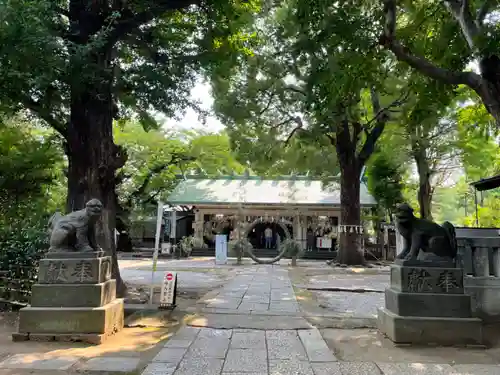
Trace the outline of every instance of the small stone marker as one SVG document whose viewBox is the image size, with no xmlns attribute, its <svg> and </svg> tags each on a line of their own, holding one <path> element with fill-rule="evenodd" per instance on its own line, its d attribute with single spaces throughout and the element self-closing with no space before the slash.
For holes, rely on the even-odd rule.
<svg viewBox="0 0 500 375">
<path fill-rule="evenodd" d="M 165 274 L 162 285 L 160 299 L 160 304 L 159 309 L 174 309 L 176 305 L 177 285 L 177 272 L 166 271 Z"/>
</svg>

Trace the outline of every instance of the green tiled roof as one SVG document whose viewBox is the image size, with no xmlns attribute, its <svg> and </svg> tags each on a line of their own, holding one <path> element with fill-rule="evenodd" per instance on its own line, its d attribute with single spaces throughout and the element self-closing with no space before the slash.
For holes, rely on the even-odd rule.
<svg viewBox="0 0 500 375">
<path fill-rule="evenodd" d="M 241 202 L 247 204 L 294 205 L 340 205 L 340 184 L 336 181 L 325 183 L 321 181 L 302 177 L 293 177 L 272 179 L 264 179 L 254 176 L 246 177 L 238 176 L 214 177 L 190 176 L 179 182 L 166 201 L 171 204 L 209 205 L 216 204 L 236 204 Z M 366 186 L 363 182 L 361 188 L 360 205 L 365 206 L 372 206 L 376 204 L 375 200 L 369 193 Z"/>
</svg>

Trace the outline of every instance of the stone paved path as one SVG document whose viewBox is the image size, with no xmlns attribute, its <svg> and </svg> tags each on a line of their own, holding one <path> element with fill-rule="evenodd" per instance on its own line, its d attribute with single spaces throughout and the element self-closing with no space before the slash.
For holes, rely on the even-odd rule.
<svg viewBox="0 0 500 375">
<path fill-rule="evenodd" d="M 277 317 L 284 322 L 298 318 L 290 315 L 301 315 L 300 309 L 287 270 L 274 266 L 258 266 L 244 270 L 207 299 L 203 301 L 206 309 L 212 309 L 213 316 L 218 316 L 223 321 L 234 319 L 244 322 L 246 317 L 255 313 L 269 322 L 260 329 L 237 328 L 232 322 L 214 324 L 215 328 L 205 328 L 209 321 L 204 316 L 201 320 L 201 327 L 183 327 L 164 346 L 141 375 L 403 375 L 407 374 L 438 375 L 500 375 L 500 365 L 456 365 L 428 363 L 386 363 L 382 357 L 379 362 L 355 362 L 339 361 L 328 347 L 318 329 L 309 327 L 301 329 L 297 326 L 292 329 L 281 329 L 275 324 Z M 349 301 L 337 301 L 344 304 Z"/>
<path fill-rule="evenodd" d="M 253 330 L 243 329 L 225 330 L 206 328 L 184 327 L 169 341 L 142 373 L 142 375 L 404 375 L 408 374 L 435 375 L 500 375 L 500 365 L 456 365 L 428 363 L 390 363 L 381 358 L 379 362 L 340 362 L 328 348 L 318 329 L 296 330 Z"/>
<path fill-rule="evenodd" d="M 231 312 L 248 314 L 250 312 L 274 312 L 278 314 L 285 313 L 295 313 L 299 312 L 299 308 L 293 288 L 286 269 L 270 266 L 258 266 L 245 270 L 230 281 L 221 289 L 205 302 L 207 308 L 234 310 Z"/>
</svg>

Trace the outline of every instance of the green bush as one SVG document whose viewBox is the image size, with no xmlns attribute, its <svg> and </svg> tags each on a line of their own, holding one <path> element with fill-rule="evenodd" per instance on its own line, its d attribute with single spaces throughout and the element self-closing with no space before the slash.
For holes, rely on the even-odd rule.
<svg viewBox="0 0 500 375">
<path fill-rule="evenodd" d="M 291 239 L 286 239 L 281 243 L 280 247 L 286 249 L 284 254 L 288 257 L 298 257 L 302 254 L 302 250 L 301 245 L 298 241 Z"/>
<path fill-rule="evenodd" d="M 189 257 L 194 247 L 195 248 L 206 248 L 207 246 L 203 241 L 193 236 L 185 236 L 179 241 L 179 245 L 178 245 L 181 251 L 184 256 Z"/>
<path fill-rule="evenodd" d="M 243 255 L 247 252 L 252 250 L 252 244 L 245 238 L 241 238 L 243 239 L 238 239 L 232 240 L 228 242 L 228 255 L 231 257 L 236 257 L 237 259 L 237 264 L 241 264 Z"/>
<path fill-rule="evenodd" d="M 0 229 L 0 271 L 2 271 L 2 276 L 0 279 L 0 297 L 9 300 L 14 300 L 22 302 L 29 302 L 29 297 L 32 285 L 36 282 L 39 261 L 45 254 L 48 249 L 48 237 L 46 228 L 40 223 L 38 226 L 31 225 L 10 230 L 15 228 L 10 227 Z"/>
</svg>

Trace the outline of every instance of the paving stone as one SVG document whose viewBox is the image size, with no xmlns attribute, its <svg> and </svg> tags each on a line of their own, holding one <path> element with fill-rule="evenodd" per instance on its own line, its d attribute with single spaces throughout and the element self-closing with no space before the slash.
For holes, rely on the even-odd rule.
<svg viewBox="0 0 500 375">
<path fill-rule="evenodd" d="M 140 358 L 120 357 L 95 357 L 97 358 L 92 358 L 82 365 L 81 369 L 85 371 L 98 371 L 121 372 L 128 373 L 136 370 L 136 369 L 139 364 Z"/>
<path fill-rule="evenodd" d="M 247 302 L 243 301 L 238 308 L 239 311 L 268 311 L 269 307 L 269 303 L 257 303 Z"/>
<path fill-rule="evenodd" d="M 239 298 L 222 298 L 220 299 L 214 300 L 207 304 L 208 307 L 223 308 L 232 309 L 236 309 L 239 305 L 241 303 L 241 299 Z"/>
<path fill-rule="evenodd" d="M 266 349 L 265 333 L 264 331 L 254 330 L 250 330 L 246 332 L 236 332 L 238 331 L 233 332 L 231 343 L 231 349 L 246 349 L 250 348 L 261 349 Z"/>
<path fill-rule="evenodd" d="M 280 311 L 286 311 L 295 312 L 299 311 L 299 306 L 297 302 L 283 302 L 271 301 L 269 309 L 271 310 Z"/>
<path fill-rule="evenodd" d="M 230 339 L 223 337 L 199 337 L 192 345 L 189 350 L 188 353 L 189 356 L 194 356 L 210 358 L 224 358 L 226 354 L 229 347 Z"/>
<path fill-rule="evenodd" d="M 292 354 L 294 359 L 302 361 L 308 359 L 304 348 L 295 331 L 292 330 L 293 334 L 288 331 L 276 331 L 273 333 L 266 332 L 266 336 L 269 359 L 280 359 L 285 360 L 290 359 Z"/>
<path fill-rule="evenodd" d="M 282 339 L 297 338 L 297 331 L 291 329 L 283 330 L 276 330 L 270 329 L 265 331 L 265 335 L 267 339 Z"/>
<path fill-rule="evenodd" d="M 199 337 L 213 338 L 214 337 L 226 338 L 230 338 L 232 334 L 232 330 L 228 329 L 222 329 L 202 328 L 199 334 Z"/>
<path fill-rule="evenodd" d="M 174 338 L 177 339 L 183 339 L 187 340 L 196 338 L 200 331 L 200 328 L 192 327 L 183 327 L 175 334 Z"/>
<path fill-rule="evenodd" d="M 378 366 L 384 375 L 407 375 L 414 374 L 437 375 L 449 375 L 454 374 L 453 369 L 450 365 L 446 364 L 422 363 L 389 363 L 377 362 Z M 472 374 L 476 375 L 475 373 Z"/>
<path fill-rule="evenodd" d="M 52 357 L 42 354 L 35 353 L 33 354 L 18 354 L 11 356 L 0 362 L 0 369 L 19 369 L 42 370 L 67 370 L 75 364 L 80 359 L 76 357 Z"/>
<path fill-rule="evenodd" d="M 266 372 L 254 373 L 256 372 L 223 372 L 222 375 L 268 375 L 268 374 L 267 370 Z"/>
<path fill-rule="evenodd" d="M 496 375 L 500 374 L 500 365 L 491 365 L 469 364 L 464 364 L 462 365 L 456 365 L 452 367 L 452 373 L 450 374 L 457 375 Z"/>
<path fill-rule="evenodd" d="M 173 363 L 178 364 L 181 360 L 187 351 L 187 349 L 185 348 L 164 348 L 153 358 L 152 362 L 162 362 Z"/>
<path fill-rule="evenodd" d="M 243 298 L 242 303 L 249 303 L 247 302 L 254 303 L 259 303 L 268 304 L 269 302 L 269 297 L 264 295 L 245 295 Z"/>
<path fill-rule="evenodd" d="M 141 374 L 142 375 L 170 375 L 174 374 L 174 373 L 176 366 L 175 364 L 161 363 L 150 363 L 144 370 Z"/>
<path fill-rule="evenodd" d="M 198 357 L 190 357 L 183 360 L 180 364 L 178 368 L 174 373 L 174 375 L 219 375 L 221 371 L 224 360 L 220 359 L 214 359 Z"/>
<path fill-rule="evenodd" d="M 230 349 L 227 355 L 223 370 L 225 372 L 239 372 L 247 370 L 255 371 L 260 372 L 267 372 L 268 365 L 267 364 L 267 353 L 265 349 Z"/>
<path fill-rule="evenodd" d="M 166 342 L 164 346 L 166 348 L 187 348 L 193 343 L 195 339 L 194 338 L 190 339 L 178 339 L 174 336 L 175 337 L 171 339 Z"/>
<path fill-rule="evenodd" d="M 306 361 L 294 360 L 269 360 L 269 375 L 314 375 L 312 368 L 310 363 Z"/>
<path fill-rule="evenodd" d="M 382 373 L 375 363 L 369 362 L 339 362 L 341 370 L 342 375 L 382 375 Z M 406 374 L 399 372 L 394 375 L 406 375 Z"/>
<path fill-rule="evenodd" d="M 311 363 L 312 368 L 314 373 L 314 375 L 345 375 L 341 372 L 340 363 L 338 362 L 317 362 L 315 363 Z M 346 374 L 349 375 L 351 374 Z"/>
<path fill-rule="evenodd" d="M 298 334 L 304 346 L 310 362 L 332 362 L 337 360 L 327 345 L 320 333 L 316 328 L 311 330 L 299 330 Z"/>
</svg>

